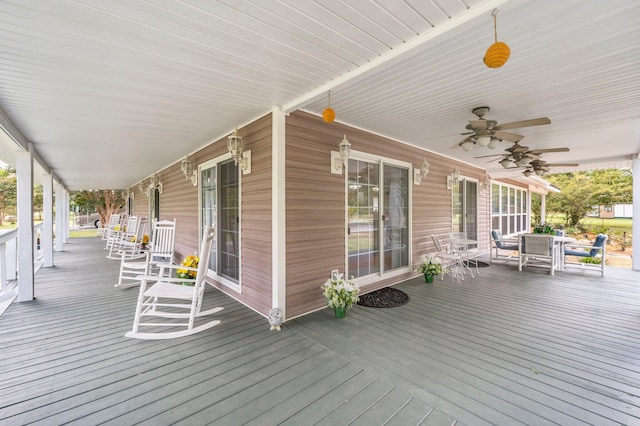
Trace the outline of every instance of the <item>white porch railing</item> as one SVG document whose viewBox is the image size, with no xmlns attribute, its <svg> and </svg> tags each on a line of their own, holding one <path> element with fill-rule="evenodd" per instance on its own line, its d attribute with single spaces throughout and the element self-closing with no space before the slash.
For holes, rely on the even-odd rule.
<svg viewBox="0 0 640 426">
<path fill-rule="evenodd" d="M 17 279 L 18 273 L 18 253 L 17 246 L 18 228 L 17 228 L 0 233 L 0 298 L 7 293 L 12 290 L 9 284 Z M 34 266 L 37 270 L 41 263 L 42 253 L 40 247 L 40 237 L 42 224 L 34 225 Z"/>
</svg>

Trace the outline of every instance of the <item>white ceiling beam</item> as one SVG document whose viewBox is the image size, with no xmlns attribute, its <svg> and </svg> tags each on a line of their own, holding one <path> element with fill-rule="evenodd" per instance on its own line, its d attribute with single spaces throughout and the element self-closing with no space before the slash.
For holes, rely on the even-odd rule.
<svg viewBox="0 0 640 426">
<path fill-rule="evenodd" d="M 381 55 L 376 59 L 369 62 L 350 71 L 335 79 L 330 81 L 282 106 L 283 112 L 287 114 L 299 109 L 325 95 L 329 91 L 374 69 L 458 27 L 482 15 L 491 11 L 510 0 L 488 0 L 478 5 L 470 8 L 461 14 L 450 19 L 417 36 L 396 48 L 394 48 Z"/>
</svg>

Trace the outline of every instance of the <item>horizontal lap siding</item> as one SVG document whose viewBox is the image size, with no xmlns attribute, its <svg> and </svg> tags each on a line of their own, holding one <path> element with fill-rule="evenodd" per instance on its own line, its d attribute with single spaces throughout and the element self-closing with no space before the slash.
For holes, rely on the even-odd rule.
<svg viewBox="0 0 640 426">
<path fill-rule="evenodd" d="M 266 315 L 271 306 L 271 273 L 272 269 L 271 222 L 271 115 L 267 115 L 244 127 L 239 129 L 246 150 L 252 150 L 252 173 L 241 176 L 241 219 L 242 239 L 241 243 L 242 293 L 238 293 L 218 283 L 214 283 L 215 286 L 259 312 Z M 198 250 L 199 233 L 198 188 L 193 186 L 183 175 L 180 168 L 180 161 L 158 173 L 163 185 L 163 193 L 160 197 L 160 219 L 177 219 L 176 246 L 176 256 L 178 260 Z M 195 170 L 201 164 L 227 153 L 227 136 L 190 155 Z M 149 203 L 148 198 L 136 191 L 133 211 L 144 215 L 148 214 Z"/>
<path fill-rule="evenodd" d="M 462 175 L 482 181 L 485 175 L 483 170 L 389 139 L 337 123 L 327 124 L 319 117 L 302 112 L 296 112 L 287 117 L 286 137 L 287 293 L 287 317 L 292 318 L 326 306 L 320 288 L 332 269 L 345 270 L 345 221 L 344 176 L 330 173 L 330 151 L 338 151 L 338 145 L 345 133 L 354 150 L 410 163 L 417 168 L 425 157 L 430 164 L 429 173 L 421 185 L 412 185 L 413 196 L 412 217 L 413 224 L 412 247 L 414 265 L 423 253 L 435 251 L 429 234 L 447 235 L 451 228 L 451 191 L 446 188 L 447 176 L 457 167 Z M 478 219 L 481 230 L 486 229 L 488 217 L 488 194 L 481 193 L 480 197 Z M 366 292 L 401 281 L 399 277 L 382 280 L 365 288 Z M 478 238 L 485 239 L 482 231 Z M 410 179 L 413 183 L 413 175 L 411 170 Z"/>
</svg>

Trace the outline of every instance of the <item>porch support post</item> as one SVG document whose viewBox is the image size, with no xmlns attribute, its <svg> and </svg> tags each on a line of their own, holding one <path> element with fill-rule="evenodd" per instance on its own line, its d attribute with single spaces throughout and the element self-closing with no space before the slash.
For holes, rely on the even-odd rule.
<svg viewBox="0 0 640 426">
<path fill-rule="evenodd" d="M 34 247 L 33 214 L 33 165 L 32 146 L 29 142 L 27 152 L 16 152 L 17 199 L 18 239 L 18 301 L 29 301 L 34 299 Z"/>
<path fill-rule="evenodd" d="M 63 240 L 62 236 L 64 233 L 64 225 L 63 227 L 64 219 L 63 215 L 64 209 L 64 190 L 61 185 L 56 183 L 55 186 L 55 232 L 54 247 L 54 251 L 62 251 Z"/>
<path fill-rule="evenodd" d="M 43 221 L 42 230 L 40 238 L 40 246 L 43 253 L 43 267 L 53 267 L 53 175 L 46 175 L 43 179 Z"/>
<path fill-rule="evenodd" d="M 62 243 L 66 245 L 69 234 L 69 192 L 65 189 L 63 189 L 63 200 L 62 198 L 63 206 L 62 214 L 63 216 L 63 224 Z"/>
<path fill-rule="evenodd" d="M 540 214 L 541 212 L 541 218 L 540 216 L 541 223 L 546 223 L 546 194 L 541 194 L 541 209 Z"/>
<path fill-rule="evenodd" d="M 272 111 L 272 224 L 272 308 L 280 308 L 282 313 L 282 319 L 286 321 L 286 220 L 285 175 L 285 115 L 280 107 L 275 107 Z"/>
<path fill-rule="evenodd" d="M 632 203 L 632 239 L 633 243 L 632 250 L 632 269 L 640 272 L 640 156 L 636 156 L 632 162 L 632 171 L 633 175 L 632 188 L 633 205 Z"/>
</svg>

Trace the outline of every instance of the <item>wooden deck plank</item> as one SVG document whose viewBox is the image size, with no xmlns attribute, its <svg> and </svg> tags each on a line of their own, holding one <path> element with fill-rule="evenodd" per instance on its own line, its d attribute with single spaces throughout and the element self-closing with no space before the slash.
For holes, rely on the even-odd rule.
<svg viewBox="0 0 640 426">
<path fill-rule="evenodd" d="M 0 424 L 126 424 L 138 422 L 149 424 L 250 424 L 259 425 L 324 423 L 457 425 L 512 424 L 640 424 L 640 272 L 609 268 L 605 277 L 591 271 L 564 271 L 553 277 L 536 268 L 521 273 L 512 265 L 492 265 L 475 278 L 457 282 L 449 277 L 427 285 L 421 277 L 396 285 L 412 298 L 406 306 L 389 309 L 354 307 L 344 320 L 336 320 L 327 309 L 288 322 L 281 332 L 270 331 L 266 319 L 213 288 L 205 296 L 205 306 L 223 306 L 220 325 L 202 333 L 170 341 L 141 341 L 122 337 L 131 328 L 137 290 L 113 288 L 119 263 L 105 259 L 104 244 L 96 239 L 71 239 L 64 252 L 56 253 L 55 268 L 42 268 L 36 275 L 36 301 L 12 304 L 0 318 Z"/>
</svg>

